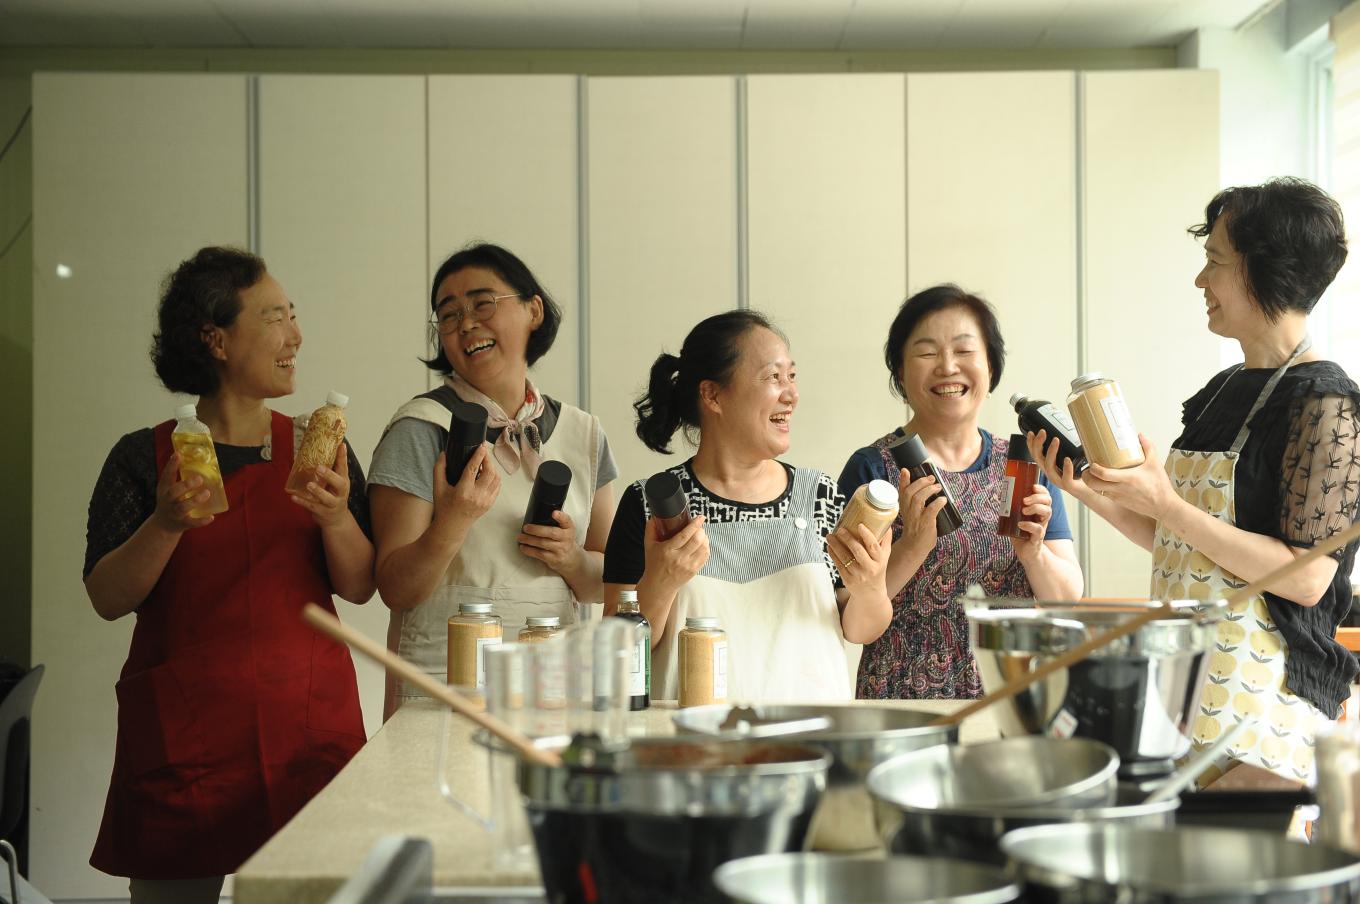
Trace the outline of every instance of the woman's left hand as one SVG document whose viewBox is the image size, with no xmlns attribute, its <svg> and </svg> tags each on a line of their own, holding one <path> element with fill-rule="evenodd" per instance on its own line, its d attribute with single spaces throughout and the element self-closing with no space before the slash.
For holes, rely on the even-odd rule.
<svg viewBox="0 0 1360 904">
<path fill-rule="evenodd" d="M 838 528 L 827 536 L 827 545 L 833 559 L 837 564 L 844 586 L 852 595 L 861 590 L 867 590 L 885 593 L 885 576 L 892 543 L 892 531 L 886 531 L 881 539 L 876 541 L 871 531 L 864 524 L 858 524 L 854 535 L 844 528 Z"/>
<path fill-rule="evenodd" d="M 1024 518 L 1016 526 L 1026 534 L 1025 539 L 1010 538 L 1018 559 L 1023 563 L 1034 561 L 1041 555 L 1048 525 L 1052 516 L 1052 496 L 1043 484 L 1034 484 L 1032 493 L 1023 498 L 1022 514 Z"/>
<path fill-rule="evenodd" d="M 1081 478 L 1094 491 L 1123 507 L 1158 521 L 1164 520 L 1165 514 L 1178 498 L 1155 448 L 1141 432 L 1138 437 L 1146 460 L 1134 468 L 1119 469 L 1109 468 L 1092 463 Z"/>
<path fill-rule="evenodd" d="M 306 493 L 290 493 L 290 498 L 297 504 L 309 511 L 318 525 L 324 529 L 338 526 L 349 516 L 348 503 L 350 485 L 346 447 L 343 442 L 338 446 L 334 468 L 320 467 L 315 470 L 314 480 L 306 484 Z"/>
<path fill-rule="evenodd" d="M 576 561 L 583 553 L 582 547 L 577 543 L 574 522 L 564 511 L 553 511 L 553 517 L 558 526 L 552 527 L 533 524 L 525 524 L 517 538 L 521 554 L 537 559 L 559 574 L 571 572 Z"/>
</svg>

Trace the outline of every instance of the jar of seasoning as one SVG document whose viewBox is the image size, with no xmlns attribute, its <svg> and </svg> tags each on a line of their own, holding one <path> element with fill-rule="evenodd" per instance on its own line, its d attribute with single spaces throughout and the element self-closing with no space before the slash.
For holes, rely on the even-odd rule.
<svg viewBox="0 0 1360 904">
<path fill-rule="evenodd" d="M 888 450 L 898 467 L 908 471 L 909 481 L 915 481 L 927 476 L 934 478 L 939 491 L 931 495 L 925 504 L 930 504 L 943 495 L 947 504 L 936 514 L 936 537 L 942 537 L 962 527 L 962 516 L 942 473 L 930 459 L 923 443 L 918 435 L 908 434 L 887 445 Z"/>
<path fill-rule="evenodd" d="M 1106 467 L 1121 469 L 1136 467 L 1145 460 L 1136 429 L 1118 383 L 1096 371 L 1079 376 L 1072 381 L 1067 403 L 1088 460 Z"/>
<path fill-rule="evenodd" d="M 898 514 L 898 494 L 892 485 L 883 480 L 876 479 L 858 487 L 847 503 L 836 529 L 845 528 L 855 539 L 859 539 L 857 526 L 861 524 L 867 526 L 877 542 L 888 531 Z M 840 568 L 852 563 L 837 563 Z"/>
<path fill-rule="evenodd" d="M 1017 526 L 1026 519 L 1023 510 L 1025 497 L 1031 494 L 1039 479 L 1039 467 L 1032 457 L 1023 434 L 1011 434 L 1001 497 L 1001 513 L 998 523 L 997 534 L 1023 540 L 1029 539 L 1029 535 Z"/>
<path fill-rule="evenodd" d="M 651 513 L 657 522 L 658 539 L 665 540 L 679 532 L 689 523 L 688 501 L 679 478 L 671 471 L 662 471 L 649 478 L 643 487 Z"/>
<path fill-rule="evenodd" d="M 502 643 L 502 619 L 493 612 L 491 603 L 460 603 L 459 614 L 448 620 L 448 651 L 447 680 L 450 685 L 485 687 L 485 673 L 484 652 L 487 646 Z"/>
<path fill-rule="evenodd" d="M 716 617 L 687 617 L 685 627 L 678 635 L 679 703 L 680 708 L 727 702 L 727 636 Z"/>
<path fill-rule="evenodd" d="M 526 626 L 519 631 L 517 638 L 518 643 L 541 643 L 560 633 L 561 629 L 559 616 L 540 616 L 526 618 Z"/>
</svg>

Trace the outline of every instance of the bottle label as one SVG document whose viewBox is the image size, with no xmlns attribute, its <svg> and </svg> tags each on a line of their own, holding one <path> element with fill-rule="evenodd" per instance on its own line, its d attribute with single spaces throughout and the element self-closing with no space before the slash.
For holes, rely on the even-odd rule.
<svg viewBox="0 0 1360 904">
<path fill-rule="evenodd" d="M 629 680 L 629 695 L 635 697 L 644 696 L 647 692 L 647 653 L 650 643 L 645 633 L 640 626 L 636 631 L 636 637 L 632 651 Z"/>
<path fill-rule="evenodd" d="M 714 643 L 712 652 L 713 672 L 713 696 L 716 701 L 725 701 L 728 693 L 728 684 L 727 641 L 721 640 Z"/>
<path fill-rule="evenodd" d="M 476 638 L 476 687 L 483 690 L 486 685 L 485 658 L 485 649 L 490 646 L 499 645 L 502 641 L 502 637 L 496 637 Z"/>
<path fill-rule="evenodd" d="M 1007 475 L 1004 479 L 1005 482 L 1002 495 L 1003 505 L 1002 515 L 1007 517 L 1014 508 L 1015 504 L 1016 481 L 1015 477 L 1011 475 Z"/>
<path fill-rule="evenodd" d="M 1074 445 L 1080 445 L 1080 440 L 1074 423 L 1068 413 L 1050 403 L 1038 408 L 1038 413 L 1042 415 L 1064 434 L 1064 437 Z"/>
<path fill-rule="evenodd" d="M 1122 397 L 1111 395 L 1099 401 L 1116 446 L 1132 454 L 1141 454 L 1141 449 L 1136 430 L 1126 404 Z"/>
</svg>

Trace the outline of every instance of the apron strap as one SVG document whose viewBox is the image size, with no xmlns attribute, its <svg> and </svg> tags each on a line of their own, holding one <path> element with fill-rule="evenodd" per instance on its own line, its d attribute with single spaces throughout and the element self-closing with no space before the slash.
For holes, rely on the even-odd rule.
<svg viewBox="0 0 1360 904">
<path fill-rule="evenodd" d="M 1305 335 L 1285 363 L 1273 373 L 1258 396 L 1243 423 L 1231 447 L 1232 454 L 1239 454 L 1246 443 L 1250 430 L 1250 423 L 1263 406 L 1287 371 L 1301 355 L 1311 348 L 1311 338 Z"/>
<path fill-rule="evenodd" d="M 818 482 L 819 472 L 815 470 L 794 467 L 787 517 L 792 518 L 801 516 L 810 518 L 815 509 L 815 493 Z"/>
</svg>

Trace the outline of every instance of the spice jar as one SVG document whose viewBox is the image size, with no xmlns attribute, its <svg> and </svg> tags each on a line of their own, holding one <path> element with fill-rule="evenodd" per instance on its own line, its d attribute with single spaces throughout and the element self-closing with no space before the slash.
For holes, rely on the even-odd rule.
<svg viewBox="0 0 1360 904">
<path fill-rule="evenodd" d="M 717 617 L 687 617 L 685 628 L 678 634 L 679 699 L 680 708 L 726 702 L 727 694 L 727 634 L 721 629 Z"/>
<path fill-rule="evenodd" d="M 526 626 L 519 631 L 517 638 L 518 643 L 541 643 L 560 633 L 561 629 L 559 616 L 540 616 L 526 618 Z"/>
<path fill-rule="evenodd" d="M 502 619 L 493 613 L 491 603 L 460 603 L 459 614 L 448 620 L 448 650 L 447 681 L 450 685 L 485 687 L 484 651 L 487 646 L 498 644 L 502 641 Z"/>
<path fill-rule="evenodd" d="M 678 477 L 673 472 L 663 471 L 652 476 L 645 482 L 644 489 L 652 516 L 657 520 L 659 540 L 665 540 L 682 530 L 689 522 L 688 500 Z"/>
<path fill-rule="evenodd" d="M 1039 478 L 1039 467 L 1030 454 L 1024 434 L 1011 434 L 1001 498 L 1001 513 L 996 531 L 1000 535 L 1025 540 L 1029 538 L 1029 534 L 1019 528 L 1019 524 L 1026 519 L 1023 510 L 1025 497 L 1031 494 Z"/>
<path fill-rule="evenodd" d="M 1120 469 L 1136 467 L 1144 462 L 1144 457 L 1138 435 L 1118 383 L 1096 372 L 1092 372 L 1073 379 L 1067 404 L 1089 461 L 1107 467 Z"/>
<path fill-rule="evenodd" d="M 859 540 L 857 525 L 864 524 L 869 529 L 876 541 L 880 541 L 898 515 L 898 493 L 887 481 L 875 479 L 857 489 L 846 504 L 836 530 L 844 528 L 855 538 Z M 852 563 L 836 563 L 842 568 Z"/>
</svg>

